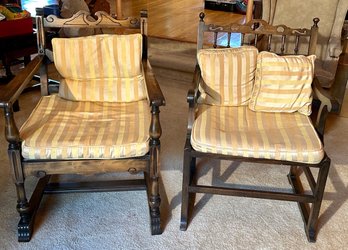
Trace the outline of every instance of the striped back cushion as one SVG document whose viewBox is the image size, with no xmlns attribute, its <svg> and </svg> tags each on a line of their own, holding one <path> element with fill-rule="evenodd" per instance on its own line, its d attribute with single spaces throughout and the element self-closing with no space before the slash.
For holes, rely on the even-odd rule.
<svg viewBox="0 0 348 250">
<path fill-rule="evenodd" d="M 56 68 L 63 78 L 60 87 L 59 95 L 63 98 L 71 100 L 88 101 L 101 101 L 114 102 L 135 101 L 147 98 L 146 97 L 144 82 L 142 75 L 141 57 L 142 55 L 142 34 L 133 34 L 131 35 L 99 35 L 75 38 L 56 38 L 52 40 L 54 60 Z"/>
<path fill-rule="evenodd" d="M 267 52 L 262 52 L 258 54 L 257 67 L 255 78 L 255 84 L 249 104 L 249 108 L 255 111 L 274 112 L 299 112 L 306 115 L 311 115 L 312 90 L 311 86 L 313 78 L 315 56 L 279 56 L 273 53 Z"/>
<path fill-rule="evenodd" d="M 244 46 L 238 48 L 216 49 L 203 49 L 198 52 L 198 62 L 201 69 L 204 82 L 200 86 L 200 90 L 202 94 L 200 98 L 201 103 L 226 106 L 232 106 L 247 105 L 251 95 L 256 67 L 257 54 L 258 52 L 256 48 L 252 46 Z"/>
</svg>

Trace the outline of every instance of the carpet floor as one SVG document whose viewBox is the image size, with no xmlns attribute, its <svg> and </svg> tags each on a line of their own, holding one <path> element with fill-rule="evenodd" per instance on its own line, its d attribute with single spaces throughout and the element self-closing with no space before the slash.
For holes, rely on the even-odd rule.
<svg viewBox="0 0 348 250">
<path fill-rule="evenodd" d="M 325 140 L 325 148 L 332 162 L 319 219 L 319 231 L 316 243 L 307 243 L 302 220 L 297 204 L 293 202 L 263 200 L 259 199 L 205 195 L 197 195 L 194 214 L 186 232 L 179 231 L 180 218 L 183 151 L 186 132 L 187 114 L 186 94 L 191 82 L 195 61 L 195 45 L 155 39 L 150 39 L 150 58 L 157 78 L 166 97 L 167 105 L 161 109 L 161 119 L 163 134 L 161 138 L 161 179 L 162 211 L 165 227 L 162 235 L 154 236 L 150 234 L 148 209 L 145 191 L 109 193 L 92 193 L 64 194 L 45 196 L 39 209 L 32 239 L 29 243 L 18 243 L 16 229 L 19 216 L 16 210 L 16 193 L 7 159 L 7 144 L 2 134 L 0 138 L 0 249 L 345 249 L 348 243 L 348 159 L 348 117 L 330 115 Z M 267 189 L 276 186 L 284 190 L 291 190 L 286 177 L 288 169 L 258 164 L 233 163 L 211 160 L 199 162 L 199 172 L 202 177 L 202 183 L 225 183 L 236 182 L 242 185 L 265 185 Z M 20 96 L 21 111 L 15 114 L 20 124 L 26 119 L 39 97 L 39 91 L 29 91 Z M 28 190 L 32 189 L 36 180 L 33 178 L 28 180 Z M 0 131 L 4 131 L 4 121 L 0 119 Z M 214 164 L 213 168 L 207 167 Z"/>
</svg>

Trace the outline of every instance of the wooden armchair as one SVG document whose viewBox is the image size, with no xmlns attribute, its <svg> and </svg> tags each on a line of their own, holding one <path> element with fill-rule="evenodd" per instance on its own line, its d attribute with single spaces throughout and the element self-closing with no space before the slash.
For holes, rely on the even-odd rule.
<svg viewBox="0 0 348 250">
<path fill-rule="evenodd" d="M 160 220 L 159 163 L 161 127 L 159 117 L 159 107 L 165 104 L 165 100 L 147 59 L 147 11 L 141 11 L 141 17 L 132 17 L 121 20 L 116 20 L 104 12 L 96 12 L 96 21 L 89 21 L 89 13 L 81 11 L 68 19 L 61 19 L 54 16 L 37 17 L 39 53 L 12 81 L 0 95 L 0 106 L 5 112 L 5 135 L 9 144 L 8 153 L 18 197 L 17 207 L 20 217 L 18 228 L 18 241 L 29 241 L 32 235 L 35 216 L 43 194 L 66 192 L 83 191 L 89 192 L 98 191 L 147 190 L 148 201 L 152 234 L 161 234 Z M 52 42 L 54 63 L 62 78 L 60 82 L 58 94 L 49 94 L 48 85 L 46 47 L 44 30 L 62 27 L 97 28 L 109 32 L 134 33 L 126 35 L 104 34 L 74 38 L 54 38 Z M 12 106 L 37 70 L 40 70 L 42 97 L 23 126 L 19 130 L 14 119 Z M 83 181 L 59 183 L 53 181 L 65 179 L 52 177 L 71 174 L 92 176 L 93 181 L 89 182 Z M 107 180 L 101 175 L 116 172 L 127 172 L 131 175 L 138 173 L 137 179 Z M 39 180 L 35 190 L 29 201 L 26 194 L 25 183 L 28 176 L 37 176 Z M 138 175 L 142 173 L 144 178 L 140 180 Z"/>
<path fill-rule="evenodd" d="M 305 224 L 305 230 L 309 241 L 315 241 L 318 217 L 330 164 L 330 160 L 323 148 L 323 135 L 328 107 L 337 106 L 337 102 L 331 100 L 324 95 L 313 78 L 316 40 L 319 20 L 315 17 L 312 29 L 292 29 L 283 25 L 271 26 L 262 20 L 252 20 L 246 24 L 233 24 L 222 26 L 204 23 L 204 13 L 201 12 L 198 33 L 198 61 L 193 82 L 194 86 L 188 93 L 187 99 L 189 106 L 187 134 L 184 152 L 181 221 L 181 230 L 187 230 L 189 215 L 192 211 L 196 193 L 204 193 L 278 200 L 297 201 Z M 248 187 L 227 183 L 223 186 L 219 185 L 205 185 L 199 182 L 198 160 L 207 158 L 240 162 L 255 162 L 260 164 L 260 172 L 265 164 L 272 164 L 283 168 L 288 165 L 290 169 L 288 176 L 293 192 L 257 186 Z M 295 36 L 296 44 L 293 54 L 297 54 L 299 43 L 307 43 L 307 55 L 284 55 L 287 38 Z M 320 110 L 314 126 L 309 116 L 311 112 L 312 89 L 323 103 L 324 108 Z M 230 38 L 232 33 L 241 33 L 241 47 L 230 48 L 231 40 L 225 38 L 226 43 L 219 46 L 217 41 L 224 35 Z M 276 36 L 280 36 L 283 42 L 279 54 L 272 53 L 271 42 Z M 261 35 L 267 37 L 266 51 L 259 51 L 256 47 Z M 205 36 L 214 36 L 213 48 L 208 48 L 202 43 Z M 310 190 L 302 190 L 302 172 L 308 181 Z M 316 179 L 312 173 L 311 168 L 315 168 L 319 171 Z"/>
</svg>

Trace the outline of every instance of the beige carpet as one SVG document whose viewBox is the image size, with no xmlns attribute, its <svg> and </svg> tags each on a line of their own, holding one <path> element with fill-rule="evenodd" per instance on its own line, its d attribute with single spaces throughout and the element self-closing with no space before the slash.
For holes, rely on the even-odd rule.
<svg viewBox="0 0 348 250">
<path fill-rule="evenodd" d="M 154 69 L 167 101 L 167 106 L 160 111 L 163 131 L 162 142 L 161 174 L 164 187 L 162 191 L 162 212 L 166 221 L 166 226 L 162 236 L 150 236 L 148 209 L 144 192 L 96 193 L 55 195 L 45 196 L 39 210 L 32 240 L 28 243 L 17 243 L 16 228 L 19 216 L 16 211 L 16 196 L 7 159 L 7 145 L 2 134 L 0 138 L 0 249 L 344 249 L 348 243 L 348 151 L 348 117 L 331 116 L 325 140 L 326 150 L 332 161 L 329 177 L 320 216 L 318 239 L 316 243 L 308 243 L 304 232 L 302 219 L 296 203 L 291 202 L 262 200 L 247 198 L 201 195 L 197 196 L 194 216 L 186 232 L 179 231 L 180 217 L 183 149 L 186 130 L 187 107 L 186 102 L 186 94 L 191 82 L 194 65 L 194 45 L 171 42 L 166 43 L 155 39 L 151 39 L 151 59 Z M 214 183 L 236 182 L 247 186 L 257 184 L 268 186 L 277 185 L 286 191 L 290 188 L 286 178 L 288 167 L 282 169 L 253 164 L 245 164 L 211 161 L 200 162 L 199 170 L 205 183 L 211 183 L 214 175 Z M 38 97 L 38 91 L 25 93 L 21 97 L 21 111 L 15 114 L 22 121 L 28 115 Z M 3 118 L 0 122 L 0 131 L 4 130 Z M 27 187 L 32 187 L 35 180 L 33 177 Z M 205 167 L 212 164 L 215 166 L 211 171 Z M 231 164 L 230 170 L 225 169 Z"/>
</svg>

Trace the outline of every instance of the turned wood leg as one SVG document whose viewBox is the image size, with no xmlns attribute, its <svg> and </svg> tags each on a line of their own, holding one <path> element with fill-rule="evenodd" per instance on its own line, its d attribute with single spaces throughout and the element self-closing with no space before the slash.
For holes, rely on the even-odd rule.
<svg viewBox="0 0 348 250">
<path fill-rule="evenodd" d="M 32 232 L 32 228 L 30 225 L 31 217 L 31 213 L 29 204 L 26 195 L 24 184 L 25 179 L 24 176 L 21 163 L 19 145 L 11 144 L 10 143 L 8 152 L 9 156 L 10 164 L 12 168 L 13 172 L 13 176 L 14 182 L 16 186 L 17 196 L 17 210 L 20 216 L 20 221 L 18 225 L 18 241 L 29 241 L 31 237 Z"/>
<path fill-rule="evenodd" d="M 159 191 L 159 165 L 160 141 L 159 139 L 162 133 L 160 124 L 159 119 L 159 107 L 154 105 L 152 106 L 151 115 L 152 113 L 150 128 L 149 130 L 150 134 L 150 158 L 149 175 L 145 174 L 146 179 L 147 177 L 148 189 L 148 199 L 150 212 L 151 222 L 151 231 L 152 235 L 157 235 L 162 233 L 161 225 L 160 210 L 160 205 L 161 201 Z"/>
<path fill-rule="evenodd" d="M 19 132 L 14 120 L 13 112 L 13 108 L 10 102 L 4 107 L 5 123 L 5 135 L 6 139 L 9 143 L 8 151 L 9 161 L 11 169 L 14 182 L 16 186 L 17 196 L 17 210 L 19 213 L 21 218 L 18 227 L 18 241 L 29 241 L 31 236 L 32 229 L 29 225 L 31 215 L 30 214 L 30 207 L 26 195 L 24 184 L 25 178 L 21 162 L 21 156 L 20 151 L 21 145 L 20 141 Z"/>
<path fill-rule="evenodd" d="M 151 154 L 150 167 L 150 175 L 147 177 L 148 181 L 148 200 L 150 212 L 151 224 L 151 234 L 153 235 L 157 235 L 162 233 L 161 225 L 160 210 L 160 206 L 161 200 L 159 192 L 159 188 L 158 165 L 158 157 L 159 149 L 158 147 L 154 147 L 150 149 Z"/>
<path fill-rule="evenodd" d="M 317 181 L 317 183 L 314 191 L 315 201 L 312 205 L 310 210 L 309 215 L 308 221 L 306 225 L 306 231 L 307 237 L 310 242 L 315 242 L 316 240 L 316 235 L 318 219 L 321 205 L 323 197 L 327 179 L 328 174 L 331 160 L 326 156 L 327 157 L 323 160 L 322 165 L 319 170 Z"/>
</svg>

